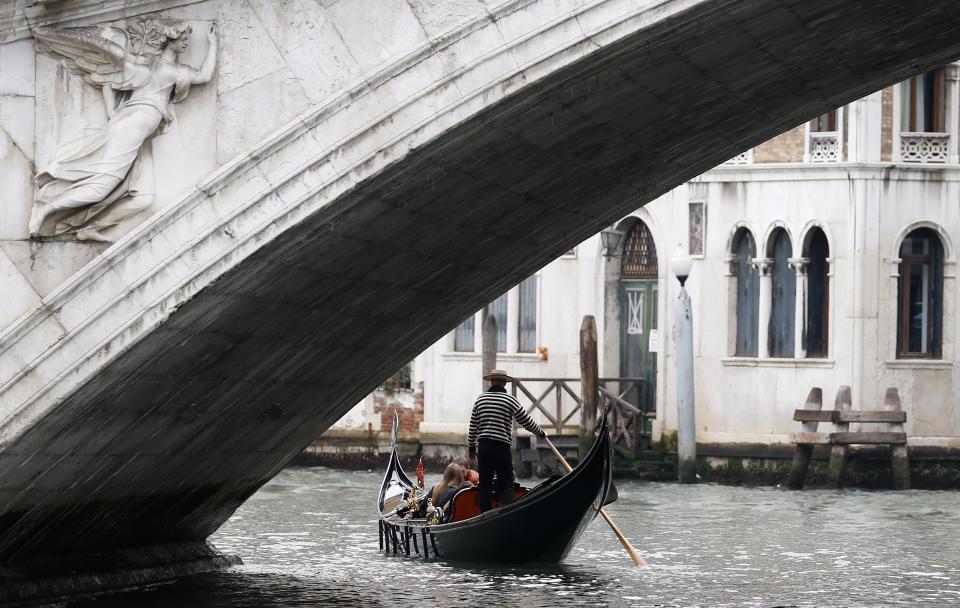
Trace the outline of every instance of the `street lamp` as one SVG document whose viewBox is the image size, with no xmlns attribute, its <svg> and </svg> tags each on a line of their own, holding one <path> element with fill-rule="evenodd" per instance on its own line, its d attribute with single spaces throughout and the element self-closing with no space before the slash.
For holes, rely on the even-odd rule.
<svg viewBox="0 0 960 608">
<path fill-rule="evenodd" d="M 670 261 L 670 265 L 671 269 L 676 276 L 680 283 L 683 288 L 686 280 L 690 274 L 692 267 L 692 259 L 686 251 L 679 245 Z"/>
<path fill-rule="evenodd" d="M 678 478 L 681 483 L 696 483 L 696 445 L 694 387 L 692 306 L 690 298 L 685 289 L 685 283 L 692 269 L 692 261 L 688 252 L 679 244 L 670 262 L 670 267 L 680 283 L 680 288 L 675 306 L 675 321 L 673 329 L 676 357 L 678 424 Z"/>
<path fill-rule="evenodd" d="M 603 256 L 606 258 L 617 257 L 625 232 L 618 229 L 613 226 L 610 226 L 601 231 L 600 234 L 603 251 Z"/>
</svg>

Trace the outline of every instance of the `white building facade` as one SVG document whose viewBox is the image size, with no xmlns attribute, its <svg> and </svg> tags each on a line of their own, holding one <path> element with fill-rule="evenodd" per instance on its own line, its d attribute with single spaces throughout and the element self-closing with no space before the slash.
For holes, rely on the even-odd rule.
<svg viewBox="0 0 960 608">
<path fill-rule="evenodd" d="M 693 302 L 697 441 L 702 445 L 772 445 L 789 443 L 788 434 L 800 427 L 791 417 L 813 386 L 823 387 L 826 409 L 840 385 L 852 386 L 854 409 L 878 409 L 887 387 L 898 387 L 905 411 L 910 445 L 935 449 L 960 448 L 957 303 L 957 248 L 960 231 L 960 156 L 958 152 L 958 65 L 951 64 L 869 96 L 791 130 L 680 186 L 614 225 L 627 234 L 617 251 L 604 251 L 598 234 L 521 283 L 421 354 L 413 364 L 415 384 L 423 382 L 422 438 L 464 436 L 473 400 L 481 388 L 481 326 L 485 314 L 495 314 L 500 325 L 498 365 L 523 378 L 580 378 L 579 331 L 583 315 L 594 315 L 598 326 L 600 370 L 603 377 L 644 376 L 647 386 L 642 397 L 656 414 L 651 431 L 655 442 L 676 432 L 676 403 L 671 318 L 679 284 L 669 273 L 669 259 L 679 247 L 695 259 L 687 287 Z"/>
</svg>

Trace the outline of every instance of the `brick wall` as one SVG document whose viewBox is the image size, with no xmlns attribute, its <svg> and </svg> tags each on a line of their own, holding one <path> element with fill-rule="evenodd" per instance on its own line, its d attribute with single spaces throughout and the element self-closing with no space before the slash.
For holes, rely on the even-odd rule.
<svg viewBox="0 0 960 608">
<path fill-rule="evenodd" d="M 755 163 L 769 163 L 802 162 L 804 154 L 805 123 L 765 142 L 754 148 L 753 159 Z"/>
<path fill-rule="evenodd" d="M 374 412 L 379 413 L 380 417 L 381 429 L 387 432 L 391 428 L 394 412 L 398 413 L 399 421 L 399 434 L 404 435 L 418 434 L 420 424 L 423 420 L 424 414 L 423 397 L 423 383 L 420 381 L 413 396 L 413 408 L 379 391 L 374 395 Z"/>
<path fill-rule="evenodd" d="M 881 128 L 881 160 L 887 162 L 892 162 L 893 106 L 893 87 L 888 87 L 882 91 Z"/>
<path fill-rule="evenodd" d="M 414 409 L 394 405 L 392 406 L 387 406 L 380 410 L 381 424 L 381 429 L 390 429 L 392 424 L 393 413 L 397 412 L 399 416 L 399 433 L 402 435 L 410 435 L 418 433 L 422 415 L 419 420 Z"/>
</svg>

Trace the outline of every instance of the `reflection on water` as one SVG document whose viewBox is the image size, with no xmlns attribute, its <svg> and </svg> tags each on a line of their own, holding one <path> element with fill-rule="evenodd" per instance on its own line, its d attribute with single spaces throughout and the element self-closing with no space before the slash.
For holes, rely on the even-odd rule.
<svg viewBox="0 0 960 608">
<path fill-rule="evenodd" d="M 76 606 L 159 607 L 184 606 L 236 608 L 322 606 L 414 606 L 471 607 L 486 604 L 537 606 L 573 605 L 608 606 L 960 606 L 960 494 L 953 492 L 786 491 L 781 489 L 618 482 L 621 498 L 607 510 L 652 566 L 637 570 L 600 518 L 594 521 L 563 565 L 535 568 L 478 568 L 379 555 L 374 501 L 381 474 L 320 469 L 291 469 L 263 488 L 211 539 L 221 551 L 241 556 L 246 564 L 226 572 L 193 577 L 172 584 L 84 603 Z"/>
</svg>

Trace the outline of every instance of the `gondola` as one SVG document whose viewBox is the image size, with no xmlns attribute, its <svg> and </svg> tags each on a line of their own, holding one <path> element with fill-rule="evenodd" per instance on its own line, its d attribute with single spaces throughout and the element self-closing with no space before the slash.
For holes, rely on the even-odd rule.
<svg viewBox="0 0 960 608">
<path fill-rule="evenodd" d="M 432 524 L 427 520 L 406 517 L 414 491 L 424 496 L 402 469 L 397 452 L 397 422 L 395 418 L 391 435 L 392 451 L 378 499 L 380 549 L 388 554 L 456 562 L 477 562 L 507 564 L 556 563 L 564 559 L 601 506 L 615 499 L 616 491 L 612 491 L 611 468 L 612 449 L 605 415 L 589 452 L 570 473 L 548 479 L 531 489 L 515 486 L 514 502 L 502 507 L 495 502 L 493 509 L 481 514 L 479 510 L 479 491 L 476 487 L 460 490 L 450 504 L 448 522 Z"/>
</svg>

